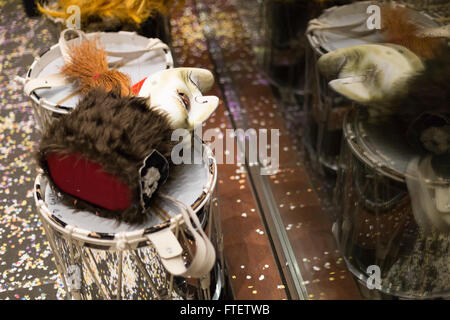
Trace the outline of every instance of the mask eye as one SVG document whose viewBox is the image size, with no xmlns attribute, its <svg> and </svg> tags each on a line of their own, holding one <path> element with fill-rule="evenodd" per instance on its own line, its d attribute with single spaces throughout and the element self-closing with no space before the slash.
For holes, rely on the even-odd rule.
<svg viewBox="0 0 450 320">
<path fill-rule="evenodd" d="M 181 92 L 177 92 L 179 97 L 181 100 L 184 106 L 187 111 L 190 111 L 190 100 L 189 98 L 185 93 Z"/>
</svg>

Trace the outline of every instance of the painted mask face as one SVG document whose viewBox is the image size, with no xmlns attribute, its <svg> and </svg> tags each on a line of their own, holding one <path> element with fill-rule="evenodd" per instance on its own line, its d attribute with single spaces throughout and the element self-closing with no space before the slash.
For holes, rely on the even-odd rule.
<svg viewBox="0 0 450 320">
<path fill-rule="evenodd" d="M 394 95 L 403 90 L 405 90 L 408 78 L 424 69 L 422 61 L 411 51 L 401 46 L 388 44 L 372 44 L 368 45 L 361 45 L 344 48 L 333 51 L 322 56 L 318 61 L 318 65 L 320 72 L 328 78 L 338 78 L 329 82 L 330 87 L 342 95 L 352 100 L 362 104 L 373 105 L 387 101 Z"/>
<path fill-rule="evenodd" d="M 171 120 L 171 124 L 174 129 L 181 128 L 192 130 L 208 118 L 215 110 L 220 102 L 217 96 L 202 96 L 211 88 L 214 83 L 214 78 L 211 72 L 205 69 L 195 68 L 175 68 L 161 71 L 148 77 L 143 83 L 137 95 L 150 98 L 151 107 L 167 112 Z"/>
</svg>

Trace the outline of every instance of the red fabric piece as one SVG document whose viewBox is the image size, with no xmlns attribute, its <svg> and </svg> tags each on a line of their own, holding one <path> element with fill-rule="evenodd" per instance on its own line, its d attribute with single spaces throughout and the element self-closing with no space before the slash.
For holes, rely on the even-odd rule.
<svg viewBox="0 0 450 320">
<path fill-rule="evenodd" d="M 114 176 L 104 172 L 101 165 L 88 160 L 78 153 L 64 154 L 52 153 L 47 158 L 47 164 L 51 177 L 56 185 L 63 191 L 73 196 L 109 210 L 124 210 L 131 206 L 131 190 Z"/>
<path fill-rule="evenodd" d="M 147 77 L 143 79 L 142 80 L 135 84 L 131 87 L 131 90 L 133 94 L 138 95 L 143 84 L 147 78 Z"/>
</svg>

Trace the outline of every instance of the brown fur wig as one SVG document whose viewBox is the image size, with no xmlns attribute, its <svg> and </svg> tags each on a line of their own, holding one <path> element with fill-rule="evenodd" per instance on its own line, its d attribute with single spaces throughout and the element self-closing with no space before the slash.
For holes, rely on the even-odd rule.
<svg viewBox="0 0 450 320">
<path fill-rule="evenodd" d="M 49 172 L 47 162 L 47 156 L 52 153 L 65 154 L 78 153 L 88 160 L 101 165 L 104 172 L 115 176 L 132 191 L 132 204 L 138 204 L 120 212 L 113 212 L 103 209 L 79 199 L 77 209 L 87 209 L 107 217 L 113 217 L 120 221 L 131 223 L 139 223 L 145 220 L 147 213 L 142 210 L 139 204 L 140 200 L 139 170 L 145 157 L 154 149 L 158 150 L 169 161 L 172 148 L 175 143 L 171 141 L 172 130 L 166 115 L 161 112 L 149 109 L 146 99 L 141 97 L 123 97 L 115 91 L 106 92 L 98 89 L 90 92 L 80 101 L 74 111 L 54 121 L 43 134 L 37 155 L 37 160 L 52 182 Z M 72 199 L 69 194 L 68 198 L 73 206 Z"/>
<path fill-rule="evenodd" d="M 80 85 L 82 94 L 87 94 L 92 88 L 101 88 L 107 91 L 115 90 L 119 90 L 122 96 L 130 95 L 131 80 L 127 75 L 116 70 L 108 69 L 107 55 L 97 39 L 92 40 L 84 40 L 78 45 L 71 45 L 69 48 L 70 61 L 65 63 L 61 70 L 62 73 L 72 81 L 76 82 Z"/>
<path fill-rule="evenodd" d="M 445 42 L 442 38 L 422 37 L 416 34 L 422 29 L 410 18 L 410 9 L 390 4 L 387 4 L 381 7 L 382 36 L 383 36 L 386 42 L 401 45 L 406 47 L 419 56 L 423 58 L 432 58 L 445 46 Z"/>
<path fill-rule="evenodd" d="M 80 14 L 83 27 L 86 27 L 91 20 L 115 20 L 119 23 L 138 25 L 142 23 L 147 19 L 159 13 L 165 15 L 184 6 L 184 0 L 58 0 L 47 3 L 38 3 L 37 6 L 39 11 L 48 16 L 54 18 L 59 18 L 65 20 L 69 18 L 71 14 L 67 9 L 74 5 L 80 8 Z"/>
<path fill-rule="evenodd" d="M 424 71 L 412 77 L 408 80 L 407 91 L 398 94 L 390 103 L 395 109 L 395 114 L 399 121 L 404 127 L 410 142 L 415 146 L 419 146 L 424 149 L 424 139 L 429 140 L 425 149 L 436 154 L 450 153 L 450 132 L 448 131 L 450 127 L 450 48 L 446 47 L 436 58 L 425 61 L 425 67 Z M 437 136 L 433 137 L 433 130 L 428 132 L 428 137 L 424 136 L 425 131 L 431 128 L 440 128 L 436 132 Z"/>
</svg>

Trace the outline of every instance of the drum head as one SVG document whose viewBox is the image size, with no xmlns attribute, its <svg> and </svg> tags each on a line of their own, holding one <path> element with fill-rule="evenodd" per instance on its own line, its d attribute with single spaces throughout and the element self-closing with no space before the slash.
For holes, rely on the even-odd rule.
<svg viewBox="0 0 450 320">
<path fill-rule="evenodd" d="M 344 125 L 344 133 L 347 140 L 356 156 L 361 160 L 376 169 L 380 169 L 385 174 L 399 181 L 403 181 L 405 176 L 406 170 L 409 163 L 414 157 L 424 156 L 410 145 L 394 120 L 388 120 L 384 123 L 380 124 L 376 124 L 369 122 L 365 113 L 361 112 L 361 108 L 350 112 L 347 116 Z"/>
<path fill-rule="evenodd" d="M 74 227 L 98 233 L 116 234 L 114 233 L 143 230 L 165 222 L 155 214 L 151 214 L 143 224 L 137 225 L 132 225 L 125 223 L 119 223 L 114 219 L 110 219 L 97 216 L 91 212 L 76 210 L 72 207 L 68 206 L 61 201 L 61 196 L 53 187 L 48 182 L 41 192 L 45 195 L 44 200 L 51 214 L 63 222 Z M 198 202 L 204 193 L 204 191 L 215 177 L 211 177 L 210 163 L 208 159 L 204 159 L 201 164 L 181 164 L 175 167 L 168 181 L 161 188 L 158 192 L 171 196 L 181 201 L 187 205 L 193 205 Z M 167 201 L 161 200 L 158 204 L 160 208 L 166 211 L 172 218 L 180 213 L 173 204 Z M 195 207 L 194 212 L 199 211 L 209 199 L 204 198 L 200 204 Z M 201 150 L 195 150 L 196 156 L 202 157 Z M 211 188 L 215 187 L 212 184 Z"/>
<path fill-rule="evenodd" d="M 161 49 L 152 50 L 118 68 L 118 70 L 130 76 L 132 85 L 146 77 L 159 71 L 167 68 L 167 64 L 165 52 Z M 144 50 L 148 44 L 149 39 L 145 37 L 132 33 L 122 33 L 95 33 L 87 34 L 87 38 L 91 39 L 97 35 L 106 51 L 125 52 Z M 33 65 L 29 72 L 29 78 L 35 78 L 42 77 L 60 72 L 61 68 L 64 63 L 59 46 L 55 45 L 38 59 Z M 39 98 L 43 98 L 54 104 L 62 106 L 67 109 L 71 109 L 75 107 L 81 95 L 76 94 L 77 86 L 72 84 L 50 89 L 39 89 L 34 91 Z M 108 64 L 120 60 L 118 57 L 108 57 Z M 70 40 L 69 44 L 75 40 Z"/>
<path fill-rule="evenodd" d="M 312 31 L 313 42 L 317 42 L 314 46 L 318 46 L 326 52 L 330 52 L 342 48 L 358 45 L 378 43 L 384 42 L 383 38 L 378 30 L 369 30 L 367 26 L 367 21 L 371 14 L 367 13 L 367 9 L 370 5 L 375 4 L 373 1 L 364 1 L 341 6 L 332 7 L 324 12 L 318 19 L 318 21 L 328 26 L 333 26 L 354 25 L 353 27 L 347 28 L 341 28 L 319 29 Z M 411 9 L 411 18 L 419 25 L 425 27 L 437 27 L 438 25 L 432 18 L 420 12 Z"/>
</svg>

